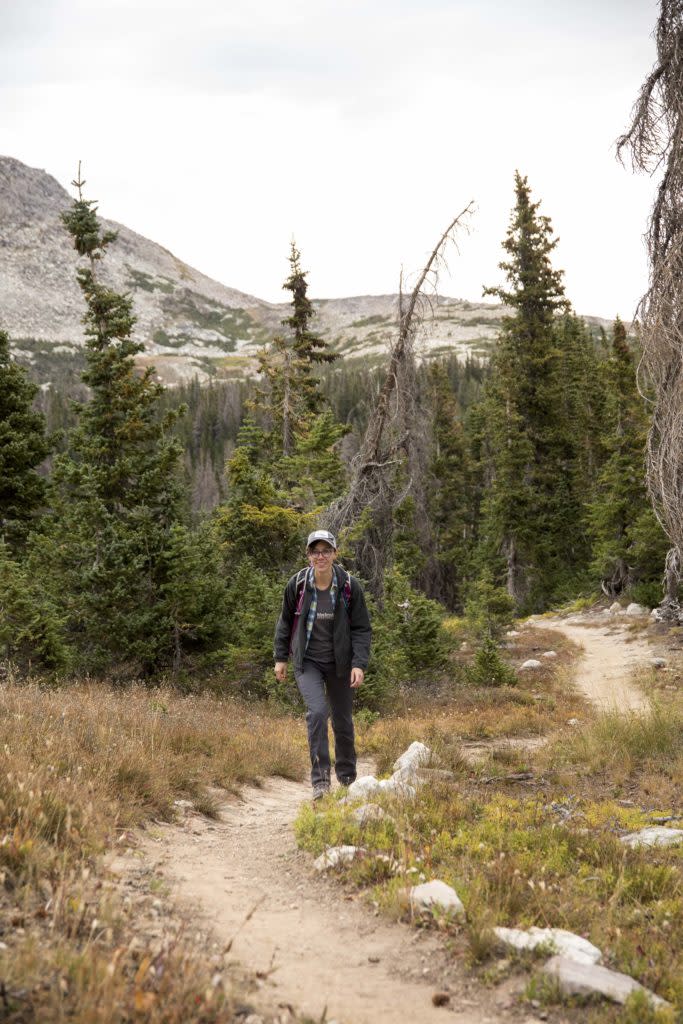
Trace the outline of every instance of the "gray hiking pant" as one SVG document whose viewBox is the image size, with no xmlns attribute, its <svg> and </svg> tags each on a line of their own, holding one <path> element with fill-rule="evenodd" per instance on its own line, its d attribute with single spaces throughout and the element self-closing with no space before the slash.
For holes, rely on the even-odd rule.
<svg viewBox="0 0 683 1024">
<path fill-rule="evenodd" d="M 350 672 L 338 677 L 335 664 L 322 665 L 305 659 L 301 671 L 294 674 L 307 709 L 306 717 L 311 764 L 311 781 L 313 786 L 329 783 L 331 770 L 328 730 L 328 719 L 331 714 L 335 745 L 335 773 L 339 781 L 348 784 L 356 779 L 356 756 L 352 715 L 353 691 L 350 686 Z"/>
</svg>

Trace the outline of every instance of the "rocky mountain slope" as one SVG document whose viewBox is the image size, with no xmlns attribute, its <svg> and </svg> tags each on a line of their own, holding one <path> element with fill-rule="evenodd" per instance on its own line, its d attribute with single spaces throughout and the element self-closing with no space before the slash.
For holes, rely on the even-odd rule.
<svg viewBox="0 0 683 1024">
<path fill-rule="evenodd" d="M 161 379 L 170 384 L 189 378 L 230 377 L 252 372 L 255 352 L 278 331 L 288 303 L 271 304 L 211 280 L 157 244 L 114 222 L 103 221 L 105 227 L 119 231 L 119 238 L 111 247 L 101 272 L 114 287 L 132 293 L 137 320 L 136 337 L 146 345 L 140 362 L 153 362 Z M 66 364 L 79 365 L 84 338 L 82 325 L 83 301 L 76 279 L 77 257 L 59 216 L 72 200 L 68 192 L 50 175 L 10 157 L 0 157 L 0 325 L 10 333 L 16 358 L 32 367 L 41 384 L 58 377 Z M 314 301 L 318 316 L 316 328 L 344 357 L 382 358 L 395 333 L 397 295 L 384 295 Z M 501 306 L 439 297 L 427 309 L 419 343 L 426 354 L 486 355 L 496 338 L 505 309 Z M 595 326 L 608 322 L 590 318 Z"/>
</svg>

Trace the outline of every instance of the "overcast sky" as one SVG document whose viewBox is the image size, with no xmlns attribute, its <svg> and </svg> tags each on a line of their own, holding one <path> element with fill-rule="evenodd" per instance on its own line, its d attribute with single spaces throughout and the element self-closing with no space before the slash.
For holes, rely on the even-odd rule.
<svg viewBox="0 0 683 1024">
<path fill-rule="evenodd" d="M 440 289 L 447 294 L 479 301 L 483 285 L 501 281 L 497 266 L 512 204 L 514 169 L 525 174 L 560 238 L 555 263 L 564 270 L 567 293 L 577 312 L 630 319 L 647 280 L 642 238 L 655 182 L 634 175 L 615 161 L 614 140 L 625 127 L 640 84 L 654 62 L 655 0 L 287 0 L 0 0 L 0 151 L 49 172 L 67 187 L 81 158 L 89 196 L 99 199 L 101 212 L 171 249 L 177 256 L 225 284 L 279 302 L 290 239 L 297 238 L 314 298 L 395 292 L 400 270 L 416 271 L 448 222 L 471 198 L 477 209 Z"/>
</svg>

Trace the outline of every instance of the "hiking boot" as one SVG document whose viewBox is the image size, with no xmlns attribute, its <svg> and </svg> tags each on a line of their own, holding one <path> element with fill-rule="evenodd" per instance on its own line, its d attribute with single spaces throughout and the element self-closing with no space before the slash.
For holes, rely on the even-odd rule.
<svg viewBox="0 0 683 1024">
<path fill-rule="evenodd" d="M 339 777 L 338 782 L 341 787 L 347 788 L 355 781 L 355 777 Z"/>
<path fill-rule="evenodd" d="M 315 801 L 319 800 L 329 794 L 330 790 L 330 785 L 327 783 L 317 783 L 313 788 L 312 796 L 312 800 Z"/>
</svg>

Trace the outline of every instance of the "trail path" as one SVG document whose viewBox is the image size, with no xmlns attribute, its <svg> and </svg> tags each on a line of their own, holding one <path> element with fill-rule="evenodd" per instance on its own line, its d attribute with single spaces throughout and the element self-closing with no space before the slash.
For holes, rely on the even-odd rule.
<svg viewBox="0 0 683 1024">
<path fill-rule="evenodd" d="M 608 625 L 588 620 L 585 625 L 574 624 L 561 619 L 539 619 L 532 622 L 533 628 L 546 628 L 559 631 L 583 649 L 583 655 L 575 667 L 575 684 L 593 704 L 604 710 L 615 709 L 623 712 L 641 710 L 646 704 L 646 696 L 630 679 L 634 669 L 650 660 L 653 652 L 646 642 L 639 638 L 634 638 L 620 626 L 613 624 Z"/>
<path fill-rule="evenodd" d="M 393 924 L 375 915 L 364 901 L 328 879 L 316 876 L 311 857 L 297 850 L 291 826 L 302 801 L 310 798 L 310 787 L 276 778 L 258 789 L 247 788 L 240 799 L 223 804 L 219 822 L 210 822 L 192 813 L 182 826 L 161 826 L 155 839 L 146 839 L 146 849 L 187 909 L 190 920 L 199 911 L 221 943 L 233 942 L 229 957 L 266 976 L 260 992 L 252 999 L 264 1009 L 288 1004 L 317 1022 L 323 1018 L 345 1024 L 429 1024 L 452 1021 L 462 1024 L 489 1024 L 526 1019 L 526 1013 L 510 1008 L 511 992 L 481 990 L 468 979 L 464 967 L 443 951 L 443 940 L 432 933 Z M 438 1008 L 431 1003 L 434 991 L 450 991 L 450 1007 Z"/>
</svg>

